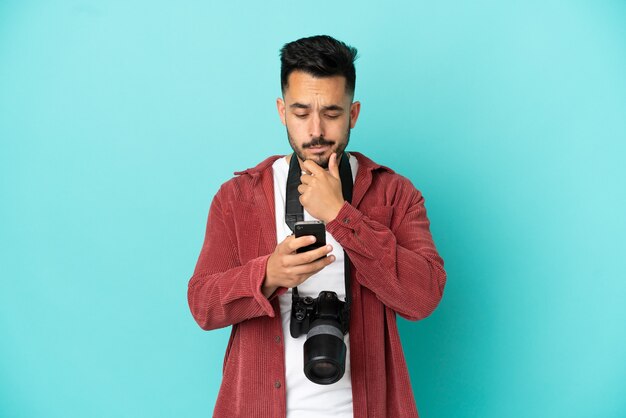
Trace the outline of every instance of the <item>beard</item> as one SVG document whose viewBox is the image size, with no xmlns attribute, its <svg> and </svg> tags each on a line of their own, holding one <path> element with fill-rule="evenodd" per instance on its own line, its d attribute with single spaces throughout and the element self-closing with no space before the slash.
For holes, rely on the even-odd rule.
<svg viewBox="0 0 626 418">
<path fill-rule="evenodd" d="M 310 141 L 305 143 L 300 147 L 298 147 L 290 133 L 288 127 L 286 128 L 289 142 L 292 149 L 301 161 L 304 161 L 308 159 L 312 160 L 318 165 L 324 169 L 328 169 L 328 165 L 330 156 L 318 155 L 308 158 L 303 154 L 305 149 L 317 146 L 325 146 L 327 145 L 331 147 L 331 153 L 337 153 L 337 157 L 340 158 L 347 146 L 349 141 L 351 130 L 348 124 L 348 128 L 342 140 L 336 141 L 322 137 L 313 137 Z"/>
</svg>

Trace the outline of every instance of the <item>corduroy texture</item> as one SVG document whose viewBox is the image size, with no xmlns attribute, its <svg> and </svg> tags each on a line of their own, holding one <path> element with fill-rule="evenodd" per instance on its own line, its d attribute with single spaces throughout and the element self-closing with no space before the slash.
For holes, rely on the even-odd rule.
<svg viewBox="0 0 626 418">
<path fill-rule="evenodd" d="M 442 296 L 446 278 L 443 263 L 433 243 L 422 195 L 407 179 L 353 151 L 359 163 L 352 204 L 344 203 L 336 219 L 327 224 L 327 229 L 346 251 L 352 263 L 352 288 L 353 302 L 350 326 L 351 364 L 354 417 L 399 418 L 418 416 L 397 328 L 395 313 L 413 321 L 426 317 L 436 308 Z M 273 156 L 225 183 L 216 194 L 209 212 L 205 240 L 188 289 L 189 306 L 195 319 L 202 328 L 208 330 L 233 325 L 224 362 L 223 379 L 214 412 L 214 417 L 279 418 L 286 416 L 286 397 L 284 383 L 284 355 L 283 336 L 277 295 L 287 291 L 281 287 L 268 301 L 261 292 L 267 261 L 276 246 L 272 163 L 281 156 Z"/>
</svg>

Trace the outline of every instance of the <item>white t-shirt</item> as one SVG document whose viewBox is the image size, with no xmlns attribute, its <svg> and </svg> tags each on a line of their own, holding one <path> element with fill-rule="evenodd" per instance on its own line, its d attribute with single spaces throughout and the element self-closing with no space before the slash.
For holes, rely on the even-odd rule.
<svg viewBox="0 0 626 418">
<path fill-rule="evenodd" d="M 319 385 L 308 380 L 303 371 L 303 346 L 306 340 L 306 334 L 296 339 L 290 335 L 290 321 L 292 298 L 292 292 L 290 288 L 285 294 L 279 296 L 285 347 L 286 392 L 287 400 L 287 418 L 353 418 L 353 409 L 350 365 L 349 333 L 344 336 L 344 341 L 347 347 L 345 373 L 339 381 L 330 385 Z M 336 292 L 340 300 L 345 302 L 344 250 L 327 231 L 325 241 L 333 247 L 331 254 L 337 258 L 334 262 L 297 287 L 300 297 L 309 296 L 316 298 L 323 289 Z M 285 205 L 286 185 L 289 168 L 286 157 L 277 159 L 273 165 L 277 243 L 281 242 L 292 233 L 285 221 Z M 354 181 L 358 167 L 357 159 L 351 155 L 349 160 Z M 304 221 L 316 220 L 304 209 Z"/>
</svg>

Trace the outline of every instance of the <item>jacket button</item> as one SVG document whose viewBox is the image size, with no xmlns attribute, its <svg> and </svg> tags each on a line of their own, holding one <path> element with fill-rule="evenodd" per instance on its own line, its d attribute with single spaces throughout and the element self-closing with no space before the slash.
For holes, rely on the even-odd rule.
<svg viewBox="0 0 626 418">
<path fill-rule="evenodd" d="M 349 218 L 344 218 L 343 221 L 343 223 L 348 224 L 350 222 Z"/>
<path fill-rule="evenodd" d="M 277 380 L 277 381 L 274 382 L 274 387 L 278 389 L 279 388 L 281 387 L 281 382 Z"/>
<path fill-rule="evenodd" d="M 274 338 L 275 342 L 278 344 L 280 343 L 281 339 L 282 338 L 278 335 L 277 334 Z"/>
</svg>

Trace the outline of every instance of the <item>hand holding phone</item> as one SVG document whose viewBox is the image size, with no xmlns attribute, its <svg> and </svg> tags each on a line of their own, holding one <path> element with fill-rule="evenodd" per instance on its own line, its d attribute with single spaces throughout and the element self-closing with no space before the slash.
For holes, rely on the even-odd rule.
<svg viewBox="0 0 626 418">
<path fill-rule="evenodd" d="M 326 245 L 324 223 L 316 222 L 316 226 L 305 226 L 297 228 L 294 225 L 294 231 L 297 236 L 291 235 L 277 245 L 267 262 L 265 278 L 262 287 L 262 293 L 269 298 L 278 287 L 292 288 L 299 285 L 310 277 L 335 261 L 335 256 L 331 255 L 332 248 Z M 302 237 L 314 235 L 317 241 L 312 244 L 304 245 L 308 239 Z M 315 253 L 310 255 L 298 254 L 308 250 Z"/>
</svg>

